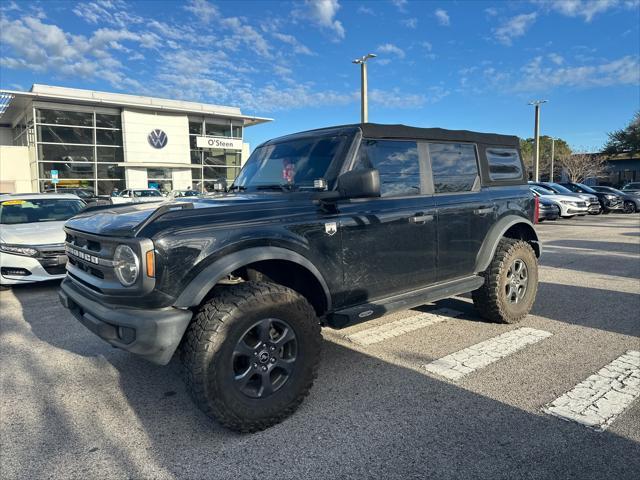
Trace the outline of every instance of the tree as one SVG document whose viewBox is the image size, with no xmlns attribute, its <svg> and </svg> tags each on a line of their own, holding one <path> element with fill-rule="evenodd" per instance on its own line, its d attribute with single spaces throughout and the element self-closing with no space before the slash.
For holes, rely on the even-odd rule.
<svg viewBox="0 0 640 480">
<path fill-rule="evenodd" d="M 607 171 L 607 163 L 605 157 L 599 154 L 594 154 L 581 152 L 581 153 L 572 154 L 565 157 L 561 160 L 561 164 L 570 182 L 575 182 L 579 183 L 584 181 L 588 178 L 596 178 L 605 176 Z"/>
<path fill-rule="evenodd" d="M 541 178 L 550 178 L 550 173 L 552 146 L 552 138 L 545 135 L 540 137 L 540 158 L 539 173 Z M 572 153 L 571 149 L 565 140 L 558 138 L 554 142 L 554 178 L 559 178 L 560 172 L 560 166 L 561 160 L 568 156 Z M 520 139 L 521 154 L 527 170 L 532 170 L 534 154 L 534 138 L 528 138 L 526 139 Z"/>
<path fill-rule="evenodd" d="M 640 151 L 640 111 L 637 111 L 631 121 L 625 129 L 615 131 L 608 134 L 609 139 L 604 147 L 604 153 L 611 154 L 623 153 Z"/>
</svg>

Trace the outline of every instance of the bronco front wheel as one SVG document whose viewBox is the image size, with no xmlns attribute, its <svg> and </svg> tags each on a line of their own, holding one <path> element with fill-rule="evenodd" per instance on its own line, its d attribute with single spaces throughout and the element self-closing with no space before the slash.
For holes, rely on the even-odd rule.
<svg viewBox="0 0 640 480">
<path fill-rule="evenodd" d="M 243 432 L 258 431 L 278 423 L 293 413 L 309 392 L 317 373 L 322 340 L 319 323 L 313 308 L 304 297 L 292 290 L 276 284 L 253 282 L 227 287 L 218 287 L 212 298 L 201 307 L 186 334 L 182 358 L 184 363 L 187 388 L 195 402 L 203 411 L 227 428 Z"/>
<path fill-rule="evenodd" d="M 506 238 L 502 238 L 499 243 L 493 259 L 486 271 L 482 274 L 485 280 L 482 286 L 471 294 L 475 306 L 482 317 L 491 321 L 503 323 L 516 323 L 525 317 L 530 311 L 535 300 L 538 282 L 538 266 L 535 254 L 531 246 L 527 242 Z"/>
</svg>

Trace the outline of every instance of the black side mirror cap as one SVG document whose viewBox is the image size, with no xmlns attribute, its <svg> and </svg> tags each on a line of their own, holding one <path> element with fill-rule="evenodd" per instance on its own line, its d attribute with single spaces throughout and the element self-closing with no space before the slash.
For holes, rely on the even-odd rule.
<svg viewBox="0 0 640 480">
<path fill-rule="evenodd" d="M 380 178 L 378 169 L 359 169 L 346 172 L 339 176 L 337 180 L 337 189 L 341 197 L 346 198 L 359 198 L 380 197 Z"/>
</svg>

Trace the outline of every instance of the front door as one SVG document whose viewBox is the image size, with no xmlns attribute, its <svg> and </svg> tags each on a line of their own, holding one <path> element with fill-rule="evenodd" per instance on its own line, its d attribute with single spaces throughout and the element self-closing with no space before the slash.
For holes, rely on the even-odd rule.
<svg viewBox="0 0 640 480">
<path fill-rule="evenodd" d="M 353 305 L 422 287 L 434 282 L 436 277 L 436 217 L 434 196 L 428 191 L 421 173 L 424 169 L 423 149 L 414 141 L 368 140 L 363 138 L 354 168 L 377 168 L 380 174 L 381 184 L 381 198 L 355 199 L 338 203 L 339 217 L 339 229 L 342 240 L 343 277 L 345 293 L 344 305 Z"/>
</svg>

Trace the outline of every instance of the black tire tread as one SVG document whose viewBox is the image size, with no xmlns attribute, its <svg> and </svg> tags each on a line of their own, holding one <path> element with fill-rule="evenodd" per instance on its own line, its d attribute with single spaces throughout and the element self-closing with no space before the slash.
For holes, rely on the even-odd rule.
<svg viewBox="0 0 640 480">
<path fill-rule="evenodd" d="M 475 308 L 482 317 L 492 322 L 509 324 L 516 323 L 523 319 L 529 313 L 527 312 L 517 316 L 512 315 L 504 309 L 503 302 L 499 300 L 500 291 L 499 287 L 502 273 L 507 266 L 506 260 L 510 258 L 513 252 L 521 248 L 529 249 L 535 259 L 535 254 L 532 248 L 527 242 L 520 240 L 505 237 L 500 240 L 493 258 L 488 268 L 483 274 L 485 281 L 483 285 L 478 289 L 472 292 L 472 298 Z"/>
<path fill-rule="evenodd" d="M 313 329 L 312 341 L 320 348 L 322 340 L 319 323 L 314 310 L 307 300 L 295 291 L 277 284 L 262 282 L 247 282 L 229 287 L 218 287 L 210 300 L 203 304 L 186 332 L 181 352 L 186 387 L 197 406 L 206 414 L 228 429 L 244 433 L 260 431 L 280 422 L 292 414 L 308 394 L 317 375 L 319 360 L 315 360 L 312 367 L 312 374 L 308 377 L 296 398 L 288 407 L 269 417 L 258 420 L 248 420 L 237 416 L 217 397 L 208 398 L 205 392 L 207 383 L 211 383 L 211 377 L 217 373 L 215 368 L 208 370 L 208 377 L 205 372 L 205 366 L 210 352 L 218 350 L 224 341 L 223 326 L 230 321 L 235 310 L 243 310 L 243 305 L 250 302 L 267 303 L 269 298 L 287 296 L 303 315 L 307 317 Z"/>
</svg>

